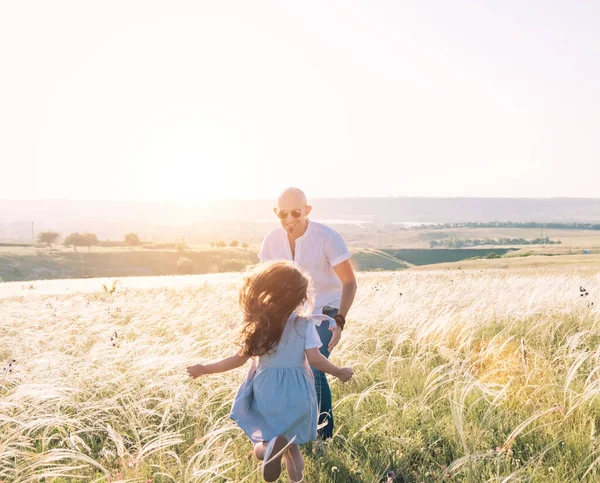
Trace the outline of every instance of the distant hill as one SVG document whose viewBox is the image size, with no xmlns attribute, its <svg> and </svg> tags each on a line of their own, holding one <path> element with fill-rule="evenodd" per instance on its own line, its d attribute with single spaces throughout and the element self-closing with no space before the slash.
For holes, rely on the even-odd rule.
<svg viewBox="0 0 600 483">
<path fill-rule="evenodd" d="M 29 240 L 31 236 L 31 222 L 35 222 L 35 230 L 54 229 L 65 233 L 73 231 L 94 231 L 100 239 L 119 238 L 129 231 L 137 231 L 150 238 L 195 236 L 200 233 L 257 240 L 277 222 L 272 211 L 274 200 L 203 201 L 199 202 L 144 202 L 37 200 L 0 200 L 0 240 Z M 506 221 L 523 222 L 600 222 L 600 199 L 551 198 L 547 199 L 503 198 L 427 198 L 399 197 L 395 198 L 339 198 L 310 200 L 313 207 L 313 219 L 335 224 L 378 224 L 401 222 L 426 223 Z"/>
<path fill-rule="evenodd" d="M 600 220 L 600 199 L 550 198 L 546 199 L 492 198 L 369 198 L 316 200 L 313 204 L 320 211 L 324 211 L 326 218 L 351 218 L 361 220 L 376 221 L 380 223 L 401 222 L 412 222 L 435 223 L 458 222 L 510 221 L 519 222 L 533 221 L 542 222 L 592 222 Z"/>
</svg>

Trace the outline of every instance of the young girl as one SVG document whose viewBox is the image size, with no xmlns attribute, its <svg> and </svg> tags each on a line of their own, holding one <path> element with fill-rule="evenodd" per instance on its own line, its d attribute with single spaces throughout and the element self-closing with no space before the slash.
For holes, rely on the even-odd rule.
<svg viewBox="0 0 600 483">
<path fill-rule="evenodd" d="M 223 372 L 242 366 L 251 358 L 258 358 L 258 365 L 253 361 L 249 374 L 237 393 L 230 416 L 246 433 L 255 445 L 254 454 L 262 463 L 262 477 L 269 482 L 276 481 L 281 472 L 281 460 L 284 456 L 290 481 L 299 482 L 303 480 L 304 462 L 298 445 L 315 440 L 317 435 L 317 400 L 313 377 L 307 362 L 317 369 L 337 377 L 344 382 L 353 376 L 352 368 L 339 368 L 327 360 L 319 351 L 321 343 L 313 320 L 299 315 L 302 306 L 306 304 L 308 299 L 309 280 L 291 262 L 278 262 L 261 265 L 246 277 L 239 296 L 239 302 L 243 315 L 243 322 L 237 344 L 240 350 L 234 355 L 212 364 L 188 366 L 187 370 L 190 377 L 195 378 L 202 375 Z"/>
</svg>

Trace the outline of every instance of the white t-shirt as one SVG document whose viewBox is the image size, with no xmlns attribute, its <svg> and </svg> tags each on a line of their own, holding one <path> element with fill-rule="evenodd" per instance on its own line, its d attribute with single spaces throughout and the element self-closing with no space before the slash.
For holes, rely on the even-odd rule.
<svg viewBox="0 0 600 483">
<path fill-rule="evenodd" d="M 267 234 L 264 240 L 258 256 L 261 261 L 268 261 L 285 260 L 294 261 L 310 275 L 313 281 L 315 292 L 314 313 L 321 313 L 322 307 L 327 306 L 339 308 L 343 286 L 333 267 L 349 259 L 351 255 L 341 235 L 333 229 L 320 223 L 309 221 L 306 232 L 295 241 L 295 257 L 293 257 L 286 230 L 281 225 Z"/>
</svg>

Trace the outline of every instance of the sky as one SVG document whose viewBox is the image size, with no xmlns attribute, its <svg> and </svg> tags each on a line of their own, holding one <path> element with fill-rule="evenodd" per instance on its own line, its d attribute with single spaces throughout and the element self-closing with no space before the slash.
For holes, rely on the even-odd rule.
<svg viewBox="0 0 600 483">
<path fill-rule="evenodd" d="M 444 197 L 600 197 L 600 2 L 566 1 L 309 1 L 101 1 L 0 1 L 0 199 L 151 200 L 272 199 L 286 186 L 299 186 L 311 197 L 423 196 Z"/>
</svg>

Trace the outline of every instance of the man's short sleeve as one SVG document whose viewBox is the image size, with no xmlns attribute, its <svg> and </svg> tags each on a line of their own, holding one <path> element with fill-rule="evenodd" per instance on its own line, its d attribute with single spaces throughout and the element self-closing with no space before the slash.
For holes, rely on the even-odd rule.
<svg viewBox="0 0 600 483">
<path fill-rule="evenodd" d="M 328 242 L 325 246 L 325 253 L 327 260 L 332 267 L 334 267 L 343 262 L 349 259 L 351 255 L 341 235 L 334 230 Z"/>
<path fill-rule="evenodd" d="M 320 338 L 317 331 L 313 320 L 309 319 L 307 322 L 307 326 L 305 342 L 305 350 L 316 348 L 320 348 L 322 345 Z"/>
</svg>

